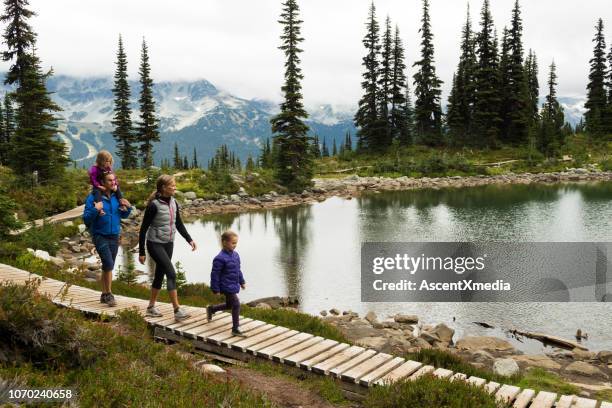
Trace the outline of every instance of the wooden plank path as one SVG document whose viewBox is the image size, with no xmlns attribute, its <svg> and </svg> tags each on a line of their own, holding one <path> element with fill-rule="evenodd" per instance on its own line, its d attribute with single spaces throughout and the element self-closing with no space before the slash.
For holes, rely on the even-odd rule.
<svg viewBox="0 0 612 408">
<path fill-rule="evenodd" d="M 214 314 L 212 321 L 207 321 L 205 308 L 185 306 L 192 316 L 180 322 L 174 320 L 171 304 L 161 303 L 157 305 L 164 317 L 144 317 L 150 326 L 154 327 L 156 336 L 174 340 L 189 339 L 196 347 L 225 356 L 245 360 L 256 358 L 267 359 L 322 375 L 331 376 L 341 379 L 344 388 L 361 393 L 369 387 L 387 384 L 403 379 L 414 380 L 428 374 L 453 381 L 464 381 L 475 386 L 482 387 L 500 402 L 510 402 L 514 408 L 612 408 L 612 404 L 574 396 L 560 395 L 544 391 L 537 392 L 491 381 L 439 368 L 357 346 L 347 344 L 260 321 L 241 317 L 241 328 L 247 337 L 236 337 L 231 334 L 231 315 L 225 312 Z M 20 284 L 33 279 L 40 279 L 39 291 L 48 295 L 54 303 L 88 313 L 112 315 L 122 310 L 134 308 L 144 314 L 149 301 L 116 295 L 117 305 L 113 308 L 99 302 L 100 292 L 87 288 L 68 285 L 64 282 L 40 276 L 0 263 L 0 283 L 11 281 Z"/>
</svg>

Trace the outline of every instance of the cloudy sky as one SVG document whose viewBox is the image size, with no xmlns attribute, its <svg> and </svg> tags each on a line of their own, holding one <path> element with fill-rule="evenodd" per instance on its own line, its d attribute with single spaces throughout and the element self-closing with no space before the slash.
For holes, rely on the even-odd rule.
<svg viewBox="0 0 612 408">
<path fill-rule="evenodd" d="M 113 74 L 118 35 L 122 33 L 127 50 L 130 74 L 136 78 L 142 37 L 147 39 L 154 80 L 207 79 L 220 88 L 240 97 L 279 100 L 283 73 L 283 54 L 278 50 L 280 26 L 277 22 L 282 0 L 172 0 L 107 0 L 103 1 L 63 0 L 30 0 L 31 8 L 39 14 L 30 21 L 38 34 L 38 48 L 45 67 L 53 67 L 56 73 L 83 76 L 109 75 Z M 304 96 L 308 107 L 324 102 L 342 106 L 354 105 L 360 96 L 361 60 L 365 52 L 362 43 L 370 0 L 300 0 L 304 39 L 302 59 Z M 599 16 L 605 20 L 608 45 L 612 39 L 612 10 L 609 0 L 522 0 L 525 49 L 536 49 L 540 65 L 540 84 L 545 85 L 547 68 L 553 58 L 558 66 L 559 94 L 563 96 L 584 96 L 595 24 Z M 431 0 L 431 14 L 438 74 L 442 80 L 445 100 L 458 59 L 459 33 L 465 20 L 467 1 Z M 398 25 L 407 50 L 407 61 L 409 66 L 418 58 L 421 0 L 376 0 L 377 17 L 382 25 L 387 14 Z M 509 23 L 514 0 L 490 0 L 494 19 L 499 32 Z M 473 23 L 478 26 L 482 0 L 470 1 Z"/>
</svg>

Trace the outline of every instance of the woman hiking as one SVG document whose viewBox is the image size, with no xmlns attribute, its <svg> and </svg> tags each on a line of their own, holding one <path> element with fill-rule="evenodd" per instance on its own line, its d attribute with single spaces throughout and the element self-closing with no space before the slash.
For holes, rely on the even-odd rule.
<svg viewBox="0 0 612 408">
<path fill-rule="evenodd" d="M 181 219 L 178 204 L 174 198 L 176 190 L 176 183 L 174 177 L 170 175 L 160 175 L 156 183 L 156 191 L 150 195 L 139 233 L 139 262 L 144 265 L 146 258 L 145 245 L 146 241 L 146 249 L 156 264 L 149 305 L 146 311 L 146 316 L 159 317 L 163 315 L 155 305 L 164 277 L 166 276 L 167 288 L 174 310 L 174 316 L 176 321 L 184 320 L 190 317 L 189 313 L 179 305 L 176 284 L 176 272 L 171 261 L 175 237 L 177 231 L 189 244 L 194 252 L 197 247 L 187 231 Z"/>
</svg>

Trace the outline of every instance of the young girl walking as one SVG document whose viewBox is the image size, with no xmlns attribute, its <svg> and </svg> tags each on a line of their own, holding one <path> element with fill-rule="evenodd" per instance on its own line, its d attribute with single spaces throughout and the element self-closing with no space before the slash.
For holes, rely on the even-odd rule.
<svg viewBox="0 0 612 408">
<path fill-rule="evenodd" d="M 174 177 L 169 175 L 162 175 L 157 178 L 156 191 L 151 194 L 144 215 L 139 235 L 139 262 L 144 265 L 146 259 L 145 244 L 146 240 L 146 248 L 156 264 L 149 305 L 146 311 L 146 316 L 159 317 L 163 314 L 154 306 L 165 275 L 169 295 L 174 308 L 174 316 L 176 321 L 180 321 L 190 317 L 189 313 L 179 305 L 176 284 L 176 273 L 171 260 L 173 251 L 174 239 L 177 231 L 189 244 L 194 252 L 197 247 L 187 231 L 181 219 L 178 204 L 173 197 L 176 191 L 176 183 Z"/>
<path fill-rule="evenodd" d="M 214 313 L 222 310 L 231 309 L 232 317 L 232 335 L 243 337 L 247 337 L 239 328 L 240 301 L 237 295 L 242 287 L 244 291 L 246 284 L 241 269 L 239 254 L 235 251 L 238 241 L 238 235 L 232 231 L 227 231 L 222 234 L 221 239 L 222 249 L 213 261 L 211 276 L 211 288 L 214 294 L 223 293 L 227 302 L 220 304 L 207 307 L 207 317 L 210 322 Z"/>
<path fill-rule="evenodd" d="M 88 173 L 90 178 L 90 182 L 92 186 L 94 198 L 94 205 L 102 201 L 102 194 L 108 192 L 102 181 L 103 176 L 108 173 L 114 174 L 112 169 L 113 159 L 111 153 L 106 150 L 101 150 L 97 155 L 95 164 L 89 169 Z M 113 192 L 120 203 L 122 207 L 130 207 L 130 203 L 122 196 L 117 179 L 115 174 L 115 183 L 113 187 Z M 100 215 L 104 215 L 106 213 L 101 208 L 99 211 Z"/>
</svg>

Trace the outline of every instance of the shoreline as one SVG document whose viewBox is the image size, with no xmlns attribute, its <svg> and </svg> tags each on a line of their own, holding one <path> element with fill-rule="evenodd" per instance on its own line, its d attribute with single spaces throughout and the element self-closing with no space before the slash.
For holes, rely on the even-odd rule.
<svg viewBox="0 0 612 408">
<path fill-rule="evenodd" d="M 405 176 L 396 178 L 380 177 L 361 177 L 357 175 L 348 176 L 340 179 L 315 178 L 313 187 L 300 193 L 280 194 L 272 191 L 261 196 L 254 197 L 247 194 L 242 188 L 239 193 L 225 196 L 217 200 L 207 200 L 196 198 L 189 192 L 183 193 L 185 198 L 181 208 L 187 218 L 213 214 L 220 214 L 272 209 L 321 202 L 332 197 L 337 197 L 350 199 L 369 192 L 398 191 L 426 189 L 461 188 L 491 185 L 526 185 L 534 183 L 546 185 L 552 185 L 560 183 L 577 183 L 607 181 L 612 181 L 612 171 L 606 172 L 594 172 L 584 169 L 573 169 L 565 172 L 508 174 L 492 176 L 461 176 L 412 178 Z"/>
</svg>

